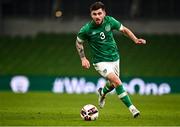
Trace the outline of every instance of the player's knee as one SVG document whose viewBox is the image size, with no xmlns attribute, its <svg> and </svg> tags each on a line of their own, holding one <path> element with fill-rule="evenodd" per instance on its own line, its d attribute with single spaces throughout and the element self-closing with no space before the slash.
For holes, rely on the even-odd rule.
<svg viewBox="0 0 180 127">
<path fill-rule="evenodd" d="M 122 83 L 119 77 L 113 73 L 110 73 L 107 77 L 107 78 L 111 83 L 111 85 L 112 83 L 114 87 L 115 87 L 122 84 Z"/>
<path fill-rule="evenodd" d="M 114 80 L 115 87 L 116 86 L 121 85 L 122 84 L 120 80 L 118 79 Z"/>
<path fill-rule="evenodd" d="M 122 84 L 120 79 L 118 79 L 114 78 L 111 82 L 111 83 L 114 87 L 118 87 L 117 86 Z"/>
</svg>

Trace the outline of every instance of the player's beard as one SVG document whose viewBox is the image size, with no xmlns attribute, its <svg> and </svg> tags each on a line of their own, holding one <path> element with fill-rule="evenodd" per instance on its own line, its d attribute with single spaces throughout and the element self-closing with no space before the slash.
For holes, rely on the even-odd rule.
<svg viewBox="0 0 180 127">
<path fill-rule="evenodd" d="M 98 25 L 102 24 L 103 19 L 98 18 L 96 19 L 95 20 L 96 25 Z"/>
</svg>

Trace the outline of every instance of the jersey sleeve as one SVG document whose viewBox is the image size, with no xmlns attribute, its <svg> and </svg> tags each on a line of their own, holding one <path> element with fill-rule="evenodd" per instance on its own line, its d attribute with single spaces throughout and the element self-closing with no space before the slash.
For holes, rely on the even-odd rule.
<svg viewBox="0 0 180 127">
<path fill-rule="evenodd" d="M 86 25 L 82 27 L 77 35 L 77 39 L 79 42 L 83 42 L 87 40 L 87 25 Z"/>
<path fill-rule="evenodd" d="M 122 22 L 120 22 L 114 18 L 112 17 L 111 16 L 110 20 L 112 27 L 113 30 L 118 30 L 118 31 L 122 29 L 123 25 L 120 23 Z"/>
</svg>

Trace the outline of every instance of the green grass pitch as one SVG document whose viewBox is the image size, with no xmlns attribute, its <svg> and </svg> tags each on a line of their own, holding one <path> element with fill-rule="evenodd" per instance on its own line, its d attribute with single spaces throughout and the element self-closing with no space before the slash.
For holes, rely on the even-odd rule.
<svg viewBox="0 0 180 127">
<path fill-rule="evenodd" d="M 176 94 L 159 96 L 146 96 L 134 95 L 130 97 L 141 112 L 141 116 L 136 119 L 132 118 L 132 117 L 128 110 L 117 97 L 116 95 L 108 95 L 104 109 L 99 109 L 99 118 L 95 121 L 84 121 L 81 119 L 79 114 L 81 109 L 84 105 L 89 103 L 97 106 L 97 94 L 79 94 L 81 95 L 73 94 L 56 94 L 48 92 L 30 92 L 26 94 L 15 94 L 11 92 L 0 92 L 0 126 L 7 125 L 36 125 L 40 126 L 47 125 L 72 126 L 157 126 L 176 126 L 180 125 L 180 95 Z"/>
</svg>

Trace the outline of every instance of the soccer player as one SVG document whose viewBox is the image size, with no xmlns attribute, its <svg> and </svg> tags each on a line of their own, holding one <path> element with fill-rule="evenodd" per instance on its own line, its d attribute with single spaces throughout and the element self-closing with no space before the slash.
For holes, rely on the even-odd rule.
<svg viewBox="0 0 180 127">
<path fill-rule="evenodd" d="M 106 16 L 105 5 L 101 2 L 96 2 L 90 6 L 90 13 L 92 20 L 84 25 L 80 30 L 77 36 L 76 43 L 76 47 L 81 60 L 82 67 L 86 69 L 90 68 L 90 63 L 88 59 L 86 57 L 84 51 L 83 42 L 88 42 L 89 45 L 91 49 L 91 51 L 93 58 L 93 65 L 96 71 L 98 71 L 100 75 L 107 79 L 107 84 L 102 88 L 98 88 L 99 100 L 98 98 L 100 108 L 103 108 L 105 104 L 105 100 L 106 94 L 113 90 L 115 88 L 116 92 L 118 96 L 122 101 L 129 109 L 133 116 L 135 118 L 140 115 L 140 111 L 133 105 L 127 93 L 123 87 L 122 83 L 119 77 L 119 55 L 117 46 L 115 41 L 113 37 L 113 30 L 116 30 L 121 32 L 128 37 L 137 44 L 144 44 L 147 42 L 143 39 L 139 39 L 126 27 L 114 18 L 110 16 Z"/>
</svg>

